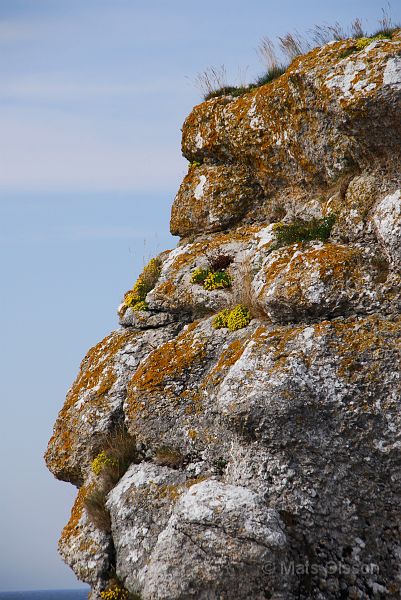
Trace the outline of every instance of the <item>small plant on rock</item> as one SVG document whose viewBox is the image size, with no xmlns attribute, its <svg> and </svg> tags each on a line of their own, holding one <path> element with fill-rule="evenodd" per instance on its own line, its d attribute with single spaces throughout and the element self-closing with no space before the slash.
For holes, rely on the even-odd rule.
<svg viewBox="0 0 401 600">
<path fill-rule="evenodd" d="M 215 329 L 218 329 L 227 327 L 228 319 L 229 313 L 230 315 L 230 310 L 228 309 L 224 309 L 218 313 L 214 318 L 212 324 Z"/>
<path fill-rule="evenodd" d="M 190 161 L 188 168 L 188 170 L 195 169 L 201 166 L 203 164 L 199 161 L 195 160 L 191 162 Z"/>
<path fill-rule="evenodd" d="M 137 448 L 136 439 L 128 434 L 124 427 L 120 427 L 111 433 L 106 439 L 103 450 L 97 454 L 91 464 L 92 470 L 97 476 L 97 480 L 96 487 L 89 492 L 86 497 L 84 503 L 88 517 L 95 526 L 103 531 L 110 532 L 111 524 L 109 512 L 106 507 L 106 498 L 108 493 L 118 482 L 125 473 L 131 464 L 139 462 L 142 458 L 139 454 Z"/>
<path fill-rule="evenodd" d="M 231 285 L 232 280 L 230 275 L 224 271 L 219 271 L 215 272 L 211 271 L 207 276 L 203 282 L 203 286 L 206 290 L 211 291 L 216 289 L 220 289 L 229 288 Z"/>
<path fill-rule="evenodd" d="M 221 289 L 230 288 L 232 283 L 232 279 L 230 275 L 226 270 L 233 260 L 231 256 L 221 254 L 208 256 L 208 268 L 204 268 L 198 267 L 192 272 L 190 281 L 195 284 L 202 285 L 206 290 L 211 291 L 217 289 Z"/>
<path fill-rule="evenodd" d="M 235 331 L 245 327 L 249 324 L 251 320 L 251 316 L 250 312 L 248 308 L 242 305 L 238 305 L 231 310 L 225 309 L 217 314 L 212 323 L 213 327 L 216 329 L 227 327 L 230 331 Z"/>
<path fill-rule="evenodd" d="M 200 268 L 197 268 L 192 272 L 190 282 L 194 284 L 197 284 L 202 285 L 209 274 L 209 270 L 207 269 L 203 269 L 199 267 Z"/>
<path fill-rule="evenodd" d="M 133 463 L 139 462 L 140 458 L 137 450 L 136 439 L 128 434 L 124 428 L 119 428 L 108 436 L 105 442 L 104 448 L 94 459 L 91 464 L 92 470 L 101 480 L 100 482 L 101 486 L 109 491 L 125 473 L 129 466 Z"/>
<path fill-rule="evenodd" d="M 91 467 L 94 474 L 98 476 L 104 468 L 108 466 L 114 468 L 118 468 L 118 463 L 116 460 L 109 456 L 102 450 L 95 458 L 91 463 Z"/>
<path fill-rule="evenodd" d="M 230 265 L 233 261 L 233 257 L 229 255 L 218 253 L 220 254 L 212 254 L 208 256 L 208 262 L 209 266 L 212 271 L 219 271 L 226 270 Z"/>
<path fill-rule="evenodd" d="M 355 45 L 356 50 L 359 51 L 363 49 L 369 45 L 371 43 L 377 40 L 380 40 L 387 39 L 391 38 L 391 35 L 382 33 L 379 34 L 371 37 L 362 37 L 356 40 Z"/>
<path fill-rule="evenodd" d="M 312 241 L 316 240 L 325 241 L 330 237 L 331 231 L 335 221 L 335 215 L 330 215 L 320 219 L 315 218 L 309 221 L 297 219 L 291 223 L 277 223 L 274 229 L 274 233 L 276 241 L 271 249 L 277 249 L 283 246 L 290 245 L 294 243 Z"/>
<path fill-rule="evenodd" d="M 161 269 L 161 262 L 159 258 L 152 258 L 144 268 L 141 274 L 138 278 L 132 289 L 127 292 L 124 297 L 124 306 L 131 308 L 135 311 L 146 311 L 148 307 L 145 300 L 146 296 L 155 286 L 160 275 Z"/>
<path fill-rule="evenodd" d="M 129 595 L 128 591 L 116 584 L 101 592 L 100 593 L 102 600 L 129 600 Z"/>
<path fill-rule="evenodd" d="M 109 581 L 108 585 L 104 591 L 100 592 L 100 597 L 104 600 L 141 600 L 140 595 L 136 593 L 128 592 L 118 577 L 114 574 Z"/>
<path fill-rule="evenodd" d="M 217 472 L 221 475 L 223 474 L 228 464 L 228 461 L 225 459 L 221 457 L 214 461 L 213 465 Z"/>
<path fill-rule="evenodd" d="M 111 530 L 111 521 L 110 514 L 106 506 L 106 500 L 107 494 L 105 490 L 97 488 L 88 493 L 84 501 L 84 505 L 89 519 L 95 527 L 109 534 Z"/>
<path fill-rule="evenodd" d="M 391 39 L 392 33 L 387 32 L 385 33 L 379 33 L 376 35 L 369 37 L 364 36 L 357 38 L 352 46 L 341 52 L 340 57 L 345 58 L 354 53 L 361 51 L 365 48 L 371 43 L 377 40 Z"/>
</svg>

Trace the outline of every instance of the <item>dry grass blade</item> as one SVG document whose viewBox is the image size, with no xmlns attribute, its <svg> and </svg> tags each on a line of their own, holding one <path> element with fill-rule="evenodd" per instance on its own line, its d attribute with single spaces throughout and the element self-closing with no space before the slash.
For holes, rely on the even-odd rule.
<svg viewBox="0 0 401 600">
<path fill-rule="evenodd" d="M 209 67 L 202 72 L 196 77 L 195 82 L 197 86 L 205 97 L 210 95 L 214 93 L 220 89 L 228 87 L 227 80 L 227 74 L 225 66 L 221 64 L 221 66 L 217 68 L 213 67 Z"/>
<path fill-rule="evenodd" d="M 154 462 L 160 466 L 167 466 L 173 468 L 177 468 L 181 465 L 183 461 L 183 457 L 181 453 L 175 449 L 168 447 L 164 446 L 157 449 L 155 453 L 153 458 Z"/>
<path fill-rule="evenodd" d="M 232 304 L 230 308 L 240 305 L 245 306 L 249 311 L 252 318 L 266 318 L 265 314 L 255 300 L 255 295 L 252 286 L 254 275 L 250 259 L 246 255 L 237 268 L 233 282 L 232 295 Z"/>
<path fill-rule="evenodd" d="M 89 519 L 93 524 L 97 528 L 108 533 L 111 531 L 111 521 L 110 514 L 105 505 L 107 495 L 104 490 L 95 489 L 87 495 L 84 501 L 84 505 Z"/>
<path fill-rule="evenodd" d="M 285 56 L 290 63 L 295 58 L 300 55 L 307 53 L 311 48 L 311 44 L 307 39 L 297 32 L 292 33 L 288 33 L 284 36 L 279 38 L 279 44 L 282 51 Z"/>
<path fill-rule="evenodd" d="M 134 463 L 139 462 L 140 458 L 138 454 L 136 438 L 130 435 L 123 425 L 114 430 L 106 439 L 104 450 L 105 450 L 106 454 L 118 464 L 118 475 L 120 479 L 131 464 Z"/>
<path fill-rule="evenodd" d="M 266 66 L 267 70 L 274 68 L 279 66 L 279 62 L 277 58 L 275 47 L 273 42 L 269 37 L 264 37 L 261 42 L 258 48 L 258 52 L 263 62 Z"/>
<path fill-rule="evenodd" d="M 347 37 L 347 34 L 339 22 L 336 22 L 332 25 L 315 25 L 313 29 L 309 32 L 314 43 L 319 47 L 324 45 L 334 40 L 338 41 Z"/>
<path fill-rule="evenodd" d="M 106 501 L 107 495 L 111 489 L 113 489 L 132 463 L 139 462 L 140 458 L 139 454 L 137 450 L 136 439 L 128 434 L 124 426 L 120 426 L 107 436 L 104 446 L 104 450 L 98 456 L 103 455 L 107 457 L 100 470 L 97 474 L 96 488 L 89 492 L 85 499 L 84 503 L 88 517 L 95 526 L 103 531 L 110 532 L 111 528 L 110 514 L 106 507 Z"/>
<path fill-rule="evenodd" d="M 361 19 L 357 18 L 351 23 L 351 33 L 353 38 L 360 38 L 365 37 L 368 35 L 367 34 L 363 28 Z"/>
<path fill-rule="evenodd" d="M 383 32 L 391 31 L 392 30 L 394 26 L 391 15 L 391 9 L 390 4 L 388 1 L 386 7 L 382 7 L 381 11 L 383 16 L 379 19 L 380 29 Z"/>
</svg>

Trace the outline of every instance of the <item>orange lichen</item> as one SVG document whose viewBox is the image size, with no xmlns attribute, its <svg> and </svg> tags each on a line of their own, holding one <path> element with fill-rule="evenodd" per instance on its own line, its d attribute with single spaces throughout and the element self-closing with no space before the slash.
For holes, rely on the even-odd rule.
<svg viewBox="0 0 401 600">
<path fill-rule="evenodd" d="M 263 227 L 267 224 L 260 224 L 258 225 L 251 225 L 243 226 L 233 229 L 228 232 L 219 232 L 214 234 L 210 234 L 207 238 L 193 243 L 188 246 L 185 252 L 180 253 L 173 262 L 170 269 L 172 276 L 184 267 L 192 265 L 195 259 L 205 255 L 205 252 L 212 253 L 217 250 L 222 250 L 221 246 L 235 242 L 242 242 L 246 243 Z"/>
<path fill-rule="evenodd" d="M 340 358 L 338 373 L 341 377 L 347 378 L 351 378 L 355 377 L 360 369 L 360 362 L 364 360 L 365 353 L 374 359 L 369 361 L 369 378 L 373 380 L 379 377 L 380 369 L 380 361 L 374 360 L 382 352 L 389 349 L 392 345 L 394 349 L 399 349 L 399 338 L 401 335 L 401 318 L 394 320 L 389 320 L 375 315 L 371 315 L 361 320 L 355 322 L 333 321 L 332 326 L 335 332 L 335 342 L 336 350 Z"/>
<path fill-rule="evenodd" d="M 192 333 L 196 328 L 198 322 L 194 322 L 187 327 L 184 332 L 172 340 L 164 344 L 152 352 L 139 367 L 129 384 L 129 389 L 135 387 L 150 392 L 154 392 L 159 389 L 163 389 L 166 383 L 172 378 L 179 376 L 195 362 L 203 360 L 204 341 L 196 339 Z"/>
<path fill-rule="evenodd" d="M 70 544 L 72 538 L 78 538 L 79 534 L 81 533 L 80 522 L 84 512 L 84 504 L 85 498 L 88 492 L 89 488 L 88 486 L 82 486 L 79 490 L 75 501 L 71 510 L 70 518 L 67 524 L 63 529 L 60 539 L 60 544 Z"/>
<path fill-rule="evenodd" d="M 198 436 L 198 431 L 194 429 L 189 429 L 187 433 L 191 440 L 194 441 Z"/>
<path fill-rule="evenodd" d="M 89 351 L 81 363 L 80 371 L 76 380 L 68 393 L 63 407 L 60 412 L 54 428 L 54 432 L 49 442 L 45 457 L 48 466 L 56 475 L 70 469 L 68 461 L 73 449 L 78 432 L 80 412 L 86 411 L 86 418 L 89 423 L 98 419 L 97 409 L 107 407 L 107 395 L 116 380 L 116 375 L 113 370 L 113 365 L 116 355 L 128 342 L 136 337 L 139 333 L 128 330 L 122 330 L 113 333 L 105 338 Z M 86 402 L 81 403 L 78 409 L 76 405 L 87 392 Z"/>
<path fill-rule="evenodd" d="M 134 420 L 139 414 L 143 419 L 154 412 L 151 408 L 155 399 L 163 395 L 163 410 L 168 410 L 168 405 L 173 404 L 182 405 L 183 409 L 188 411 L 192 414 L 200 412 L 201 408 L 199 393 L 197 389 L 182 389 L 186 373 L 197 367 L 201 367 L 206 359 L 206 352 L 207 340 L 197 334 L 197 328 L 198 322 L 194 322 L 186 327 L 181 334 L 153 351 L 141 364 L 128 385 L 127 403 L 129 416 Z"/>
<path fill-rule="evenodd" d="M 122 349 L 125 344 L 138 334 L 127 330 L 122 330 L 113 333 L 105 338 L 93 348 L 88 353 L 82 362 L 80 372 L 67 396 L 66 402 L 61 412 L 68 410 L 71 406 L 75 405 L 82 393 L 94 389 L 96 398 L 100 398 L 109 391 L 115 381 L 116 377 L 112 371 L 112 362 L 116 354 Z"/>
<path fill-rule="evenodd" d="M 300 325 L 298 326 L 283 326 L 267 332 L 267 335 L 260 338 L 262 342 L 267 345 L 273 362 L 273 365 L 270 370 L 271 373 L 280 370 L 285 367 L 289 355 L 291 351 L 289 347 L 291 343 L 307 326 L 305 325 Z"/>
<path fill-rule="evenodd" d="M 185 236 L 198 233 L 199 230 L 208 231 L 220 231 L 240 220 L 251 203 L 255 202 L 261 194 L 261 190 L 252 176 L 249 168 L 243 165 L 237 164 L 234 168 L 229 164 L 222 165 L 203 165 L 195 169 L 191 169 L 182 182 L 173 204 L 171 213 L 170 230 L 173 235 Z M 200 182 L 202 186 L 202 200 L 196 199 L 196 191 Z M 226 186 L 229 180 L 230 185 Z"/>
<path fill-rule="evenodd" d="M 217 385 L 224 377 L 229 368 L 241 357 L 244 351 L 247 339 L 237 339 L 232 342 L 229 345 L 222 353 L 218 362 L 208 374 L 205 378 L 202 384 L 202 388 L 208 385 Z"/>
<path fill-rule="evenodd" d="M 301 303 L 310 303 L 307 294 L 308 290 L 316 285 L 316 279 L 327 287 L 326 293 L 335 286 L 336 290 L 335 298 L 343 290 L 354 288 L 362 292 L 367 283 L 366 276 L 374 274 L 375 268 L 373 261 L 369 266 L 360 249 L 342 245 L 326 243 L 321 246 L 313 246 L 296 244 L 280 251 L 267 266 L 264 274 L 266 283 L 261 291 L 260 297 L 262 298 L 264 293 L 271 290 L 274 283 L 274 298 L 276 302 L 279 298 L 282 302 Z"/>
</svg>

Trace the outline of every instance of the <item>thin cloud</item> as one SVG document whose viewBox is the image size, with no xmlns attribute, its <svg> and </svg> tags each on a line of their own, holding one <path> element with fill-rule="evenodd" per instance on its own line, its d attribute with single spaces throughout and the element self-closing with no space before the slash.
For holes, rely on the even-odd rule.
<svg viewBox="0 0 401 600">
<path fill-rule="evenodd" d="M 53 80 L 50 75 L 47 79 L 20 79 L 0 82 L 0 96 L 2 100 L 6 99 L 56 101 L 66 102 L 72 100 L 98 99 L 99 97 L 108 98 L 134 98 L 140 95 L 173 92 L 183 86 L 183 82 L 163 79 L 136 83 L 102 82 L 59 81 Z"/>
<path fill-rule="evenodd" d="M 2 141 L 0 147 L 0 188 L 4 192 L 8 190 L 49 190 L 53 189 L 76 190 L 115 190 L 164 191 L 177 188 L 185 165 L 179 151 L 178 140 L 174 152 L 174 145 L 165 141 L 139 123 L 130 123 L 129 130 L 118 133 L 105 123 L 100 130 L 96 120 L 92 122 L 80 116 L 67 118 L 63 113 L 59 114 L 46 111 L 22 114 L 16 109 L 3 109 L 0 113 L 0 129 L 2 133 Z"/>
</svg>

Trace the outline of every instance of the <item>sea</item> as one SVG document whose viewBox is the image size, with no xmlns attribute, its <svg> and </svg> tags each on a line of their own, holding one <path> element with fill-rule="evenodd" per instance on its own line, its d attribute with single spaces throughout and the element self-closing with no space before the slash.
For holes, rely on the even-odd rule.
<svg viewBox="0 0 401 600">
<path fill-rule="evenodd" d="M 87 600 L 89 589 L 72 590 L 43 590 L 11 592 L 0 592 L 0 600 Z"/>
</svg>

